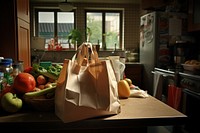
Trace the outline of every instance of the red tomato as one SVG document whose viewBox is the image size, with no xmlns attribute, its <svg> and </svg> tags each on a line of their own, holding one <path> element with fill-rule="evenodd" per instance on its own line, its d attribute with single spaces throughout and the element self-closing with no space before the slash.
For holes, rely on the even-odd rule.
<svg viewBox="0 0 200 133">
<path fill-rule="evenodd" d="M 31 74 L 23 72 L 24 73 L 19 73 L 15 78 L 13 86 L 16 91 L 20 93 L 24 93 L 28 92 L 33 91 L 36 86 L 36 81 L 35 79 Z"/>
</svg>

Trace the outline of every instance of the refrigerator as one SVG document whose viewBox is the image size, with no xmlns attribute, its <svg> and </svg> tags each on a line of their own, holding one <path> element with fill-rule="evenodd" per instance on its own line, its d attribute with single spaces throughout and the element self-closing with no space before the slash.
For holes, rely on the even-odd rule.
<svg viewBox="0 0 200 133">
<path fill-rule="evenodd" d="M 174 58 L 173 55 L 173 47 L 176 41 L 181 40 L 186 40 L 188 39 L 187 32 L 187 15 L 183 13 L 161 12 L 154 11 L 154 12 L 149 13 L 142 16 L 141 15 L 140 22 L 140 33 L 139 60 L 142 65 L 143 63 L 143 84 L 144 90 L 147 90 L 149 94 L 153 95 L 153 75 L 152 73 L 155 67 L 164 69 L 168 69 L 172 67 L 173 67 Z"/>
</svg>

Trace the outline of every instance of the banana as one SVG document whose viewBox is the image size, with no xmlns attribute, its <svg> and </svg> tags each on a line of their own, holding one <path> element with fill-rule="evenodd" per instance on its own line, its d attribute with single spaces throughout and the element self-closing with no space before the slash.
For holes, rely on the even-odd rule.
<svg viewBox="0 0 200 133">
<path fill-rule="evenodd" d="M 51 86 L 42 90 L 38 91 L 29 92 L 25 93 L 23 97 L 26 98 L 34 98 L 48 93 L 52 93 L 54 90 L 55 92 L 55 90 L 57 83 L 51 83 Z"/>
</svg>

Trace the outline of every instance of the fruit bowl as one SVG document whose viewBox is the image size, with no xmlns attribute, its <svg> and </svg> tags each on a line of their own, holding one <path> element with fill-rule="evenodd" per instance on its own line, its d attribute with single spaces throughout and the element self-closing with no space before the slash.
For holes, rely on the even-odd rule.
<svg viewBox="0 0 200 133">
<path fill-rule="evenodd" d="M 35 97 L 37 98 L 24 98 L 24 102 L 30 107 L 38 111 L 53 111 L 55 106 L 54 101 L 54 97 L 49 99 L 45 98 L 39 98 Z"/>
</svg>

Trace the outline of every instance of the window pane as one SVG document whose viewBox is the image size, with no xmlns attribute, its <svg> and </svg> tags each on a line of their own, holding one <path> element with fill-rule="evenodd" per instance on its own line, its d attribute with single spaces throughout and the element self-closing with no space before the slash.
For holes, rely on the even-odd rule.
<svg viewBox="0 0 200 133">
<path fill-rule="evenodd" d="M 39 20 L 38 27 L 39 28 L 38 31 L 39 32 L 38 35 L 39 37 L 43 37 L 46 38 L 46 43 L 45 48 L 49 47 L 48 46 L 48 42 L 52 39 L 50 38 L 54 38 L 54 12 L 39 12 L 38 15 L 38 22 Z"/>
<path fill-rule="evenodd" d="M 69 48 L 68 39 L 67 41 L 67 36 L 72 29 L 74 29 L 74 13 L 72 12 L 58 12 L 57 17 L 58 24 L 57 27 L 58 42 L 61 43 L 62 47 L 65 48 Z"/>
<path fill-rule="evenodd" d="M 94 44 L 97 44 L 98 40 L 99 40 L 100 47 L 102 47 L 102 13 L 87 12 L 87 26 L 91 31 L 92 34 L 91 35 L 89 39 L 90 42 Z"/>
<path fill-rule="evenodd" d="M 108 49 L 113 48 L 111 49 L 115 48 L 115 44 L 116 44 L 116 48 L 119 48 L 119 42 L 120 26 L 120 13 L 106 13 L 105 16 L 105 22 L 106 20 L 105 26 L 106 40 L 105 38 L 106 42 L 106 46 Z"/>
</svg>

